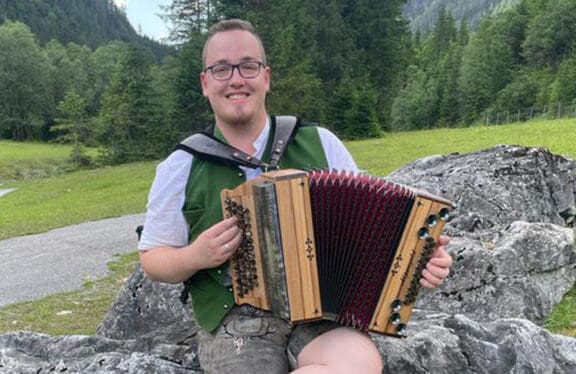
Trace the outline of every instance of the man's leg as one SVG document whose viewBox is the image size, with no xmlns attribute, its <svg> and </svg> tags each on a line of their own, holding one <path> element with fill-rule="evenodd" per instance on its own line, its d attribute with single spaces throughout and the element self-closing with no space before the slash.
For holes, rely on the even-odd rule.
<svg viewBox="0 0 576 374">
<path fill-rule="evenodd" d="M 281 319 L 275 317 L 270 313 L 246 305 L 233 308 L 224 319 L 220 326 L 212 333 L 201 330 L 198 336 L 198 354 L 201 366 L 206 373 L 223 374 L 231 373 L 240 374 L 264 373 L 268 374 L 273 373 L 288 373 L 289 369 L 285 351 L 288 337 L 291 330 L 289 323 Z"/>
<path fill-rule="evenodd" d="M 291 336 L 288 348 L 288 355 L 297 358 L 297 369 L 293 373 L 303 374 L 308 373 L 343 373 L 380 374 L 382 370 L 382 359 L 375 345 L 368 334 L 346 327 L 338 327 L 322 321 L 319 326 L 303 325 L 296 328 Z"/>
</svg>

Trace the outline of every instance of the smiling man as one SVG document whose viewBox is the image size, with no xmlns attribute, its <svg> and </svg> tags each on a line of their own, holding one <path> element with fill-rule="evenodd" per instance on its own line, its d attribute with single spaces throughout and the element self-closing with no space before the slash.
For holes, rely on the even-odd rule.
<svg viewBox="0 0 576 374">
<path fill-rule="evenodd" d="M 203 57 L 205 68 L 201 75 L 203 93 L 209 100 L 214 112 L 217 125 L 227 139 L 232 139 L 246 144 L 233 144 L 243 150 L 253 152 L 251 144 L 264 128 L 268 117 L 265 105 L 265 98 L 270 86 L 270 67 L 266 66 L 266 60 L 261 42 L 254 34 L 243 30 L 231 30 L 214 34 L 204 48 Z M 247 146 L 247 149 L 243 149 L 242 145 Z"/>
<path fill-rule="evenodd" d="M 141 264 L 148 277 L 153 280 L 171 283 L 188 282 L 195 318 L 200 327 L 198 355 L 203 369 L 208 373 L 288 373 L 290 364 L 300 373 L 380 373 L 382 368 L 380 355 L 368 334 L 330 322 L 302 324 L 293 329 L 288 322 L 265 311 L 246 305 L 235 305 L 228 268 L 228 259 L 237 250 L 243 235 L 234 218 L 223 219 L 219 195 L 222 188 L 232 188 L 261 174 L 261 169 L 250 169 L 195 157 L 179 149 L 160 164 L 150 192 L 144 232 L 139 243 Z M 215 126 L 211 132 L 214 137 L 260 160 L 269 160 L 272 137 L 276 130 L 276 120 L 267 113 L 265 99 L 270 87 L 271 69 L 267 64 L 263 44 L 249 22 L 238 20 L 224 20 L 211 27 L 203 52 L 204 69 L 200 77 L 204 96 L 209 100 L 215 116 Z M 279 168 L 323 168 L 358 171 L 355 162 L 340 140 L 325 128 L 301 125 L 280 159 Z M 423 274 L 422 283 L 428 287 L 438 287 L 447 276 L 452 260 L 443 247 L 449 240 L 445 236 Z"/>
</svg>

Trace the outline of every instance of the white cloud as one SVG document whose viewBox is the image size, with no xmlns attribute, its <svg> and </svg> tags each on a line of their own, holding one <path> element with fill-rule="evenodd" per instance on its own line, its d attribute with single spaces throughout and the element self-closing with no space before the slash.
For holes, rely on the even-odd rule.
<svg viewBox="0 0 576 374">
<path fill-rule="evenodd" d="M 115 5 L 120 8 L 125 8 L 127 6 L 128 0 L 114 0 Z"/>
</svg>

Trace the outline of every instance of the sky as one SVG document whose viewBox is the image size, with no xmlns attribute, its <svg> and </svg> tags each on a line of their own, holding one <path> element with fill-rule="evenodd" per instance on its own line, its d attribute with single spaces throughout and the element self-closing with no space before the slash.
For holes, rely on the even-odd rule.
<svg viewBox="0 0 576 374">
<path fill-rule="evenodd" d="M 159 6 L 166 6 L 170 4 L 172 0 L 114 0 L 117 6 L 124 7 L 129 21 L 136 31 L 153 39 L 159 41 L 168 37 L 169 32 L 168 25 L 160 18 L 159 14 L 163 13 Z"/>
</svg>

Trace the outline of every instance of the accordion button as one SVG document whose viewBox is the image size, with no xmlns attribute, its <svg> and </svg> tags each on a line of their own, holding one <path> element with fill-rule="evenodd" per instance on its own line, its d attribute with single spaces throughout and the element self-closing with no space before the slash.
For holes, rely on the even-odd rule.
<svg viewBox="0 0 576 374">
<path fill-rule="evenodd" d="M 391 304 L 391 308 L 393 312 L 397 312 L 401 310 L 402 306 L 402 301 L 399 299 L 395 299 Z"/>
<path fill-rule="evenodd" d="M 399 324 L 396 329 L 397 334 L 401 336 L 407 336 L 406 324 Z"/>
<path fill-rule="evenodd" d="M 429 232 L 427 228 L 423 227 L 418 231 L 418 237 L 421 239 L 425 239 L 429 236 Z"/>
<path fill-rule="evenodd" d="M 437 225 L 438 221 L 438 219 L 436 215 L 431 215 L 427 218 L 426 223 L 429 227 L 433 227 Z"/>
<path fill-rule="evenodd" d="M 442 208 L 439 213 L 440 219 L 445 221 L 446 220 L 449 218 L 450 214 L 450 212 L 448 208 Z"/>
<path fill-rule="evenodd" d="M 399 313 L 394 313 L 390 316 L 389 320 L 393 325 L 397 325 L 401 323 L 401 317 Z"/>
</svg>

